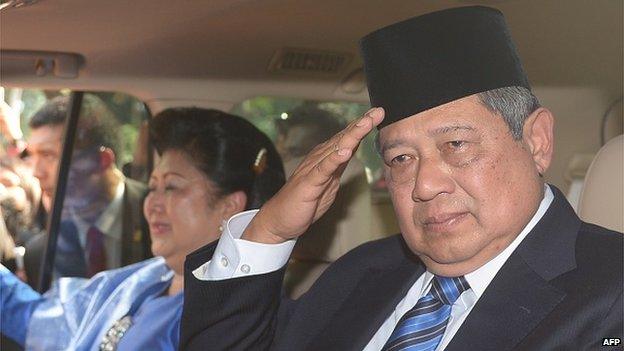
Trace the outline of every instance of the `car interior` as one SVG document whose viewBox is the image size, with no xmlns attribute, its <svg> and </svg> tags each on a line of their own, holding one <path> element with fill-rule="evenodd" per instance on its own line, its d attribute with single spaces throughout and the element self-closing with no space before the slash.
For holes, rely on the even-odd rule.
<svg viewBox="0 0 624 351">
<path fill-rule="evenodd" d="M 26 141 L 29 137 L 28 121 L 45 102 L 58 96 L 97 96 L 114 111 L 121 144 L 115 163 L 125 176 L 144 183 L 155 161 L 145 128 L 151 116 L 169 107 L 194 106 L 218 109 L 246 117 L 276 142 L 276 121 L 287 119 L 289 110 L 302 105 L 311 105 L 334 112 L 344 123 L 353 120 L 370 108 L 357 40 L 373 30 L 427 12 L 459 6 L 480 5 L 495 7 L 503 11 L 534 91 L 542 105 L 552 110 L 556 118 L 555 157 L 544 179 L 562 190 L 583 219 L 623 232 L 624 228 L 623 122 L 624 2 L 615 0 L 429 0 L 417 1 L 395 0 L 326 1 L 243 0 L 185 1 L 143 0 L 130 1 L 54 0 L 1 0 L 0 5 L 0 83 L 3 100 L 20 114 Z M 357 184 L 348 185 L 353 198 L 337 204 L 336 214 L 349 223 L 358 223 L 362 229 L 350 230 L 337 226 L 325 237 L 311 235 L 300 242 L 288 268 L 286 288 L 291 296 L 300 297 L 329 264 L 360 243 L 399 233 L 371 137 L 358 152 Z M 59 228 L 63 204 L 59 196 L 81 186 L 68 180 L 69 155 L 61 161 L 48 231 Z M 64 135 L 64 153 L 69 153 L 71 136 L 79 119 L 89 115 L 78 113 L 68 121 Z M 63 256 L 50 253 L 29 265 L 38 272 Z M 32 286 L 53 278 L 49 272 L 42 278 L 31 278 Z M 147 245 L 139 235 L 138 246 Z M 44 291 L 49 282 L 37 287 Z"/>
</svg>

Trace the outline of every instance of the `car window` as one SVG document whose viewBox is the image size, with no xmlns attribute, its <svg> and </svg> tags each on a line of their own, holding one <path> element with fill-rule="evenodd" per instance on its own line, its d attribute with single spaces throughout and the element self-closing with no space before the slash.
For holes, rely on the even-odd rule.
<svg viewBox="0 0 624 351">
<path fill-rule="evenodd" d="M 290 170 L 289 165 L 290 161 L 294 164 L 314 146 L 339 131 L 348 123 L 361 116 L 371 107 L 367 104 L 339 101 L 320 101 L 292 98 L 263 96 L 246 100 L 235 106 L 231 112 L 246 118 L 269 136 L 275 143 L 285 163 L 287 174 Z M 385 194 L 385 188 L 382 173 L 382 164 L 375 148 L 375 133 L 366 137 L 357 152 L 356 156 L 363 165 L 369 184 L 374 195 Z"/>
<path fill-rule="evenodd" d="M 38 195 L 31 200 L 37 211 L 31 214 L 21 228 L 8 230 L 17 246 L 24 246 L 22 277 L 36 287 L 41 275 L 39 270 L 47 244 L 47 233 L 54 204 L 61 205 L 55 256 L 52 269 L 52 278 L 67 276 L 90 277 L 102 270 L 114 268 L 140 261 L 150 256 L 149 239 L 142 214 L 142 203 L 146 188 L 145 184 L 150 168 L 147 126 L 149 112 L 141 101 L 126 94 L 107 92 L 90 92 L 82 95 L 77 123 L 67 129 L 67 116 L 72 100 L 69 90 L 4 89 L 4 99 L 13 112 L 19 115 L 25 146 L 16 159 L 23 165 L 25 177 L 29 177 Z M 72 149 L 67 166 L 66 187 L 59 194 L 63 200 L 52 201 L 59 188 L 59 171 L 64 147 Z M 5 150 L 12 145 L 9 137 L 4 137 Z M 3 211 L 3 216 L 8 223 L 12 220 Z M 73 140 L 72 145 L 65 145 L 66 140 Z M 69 132 L 74 137 L 67 139 Z"/>
</svg>

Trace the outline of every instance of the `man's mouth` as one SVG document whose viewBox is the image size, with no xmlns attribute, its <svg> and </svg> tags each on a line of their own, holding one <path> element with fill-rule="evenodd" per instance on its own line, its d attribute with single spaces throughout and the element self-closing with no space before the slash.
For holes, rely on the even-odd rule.
<svg viewBox="0 0 624 351">
<path fill-rule="evenodd" d="M 449 212 L 445 213 L 441 213 L 429 216 L 422 223 L 427 230 L 438 232 L 447 231 L 464 220 L 467 216 L 469 212 Z"/>
</svg>

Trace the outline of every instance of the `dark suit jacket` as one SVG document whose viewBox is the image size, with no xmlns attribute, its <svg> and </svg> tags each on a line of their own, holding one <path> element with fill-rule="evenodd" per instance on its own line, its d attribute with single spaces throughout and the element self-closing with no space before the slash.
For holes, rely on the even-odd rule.
<svg viewBox="0 0 624 351">
<path fill-rule="evenodd" d="M 121 264 L 123 266 L 141 261 L 152 256 L 150 247 L 151 245 L 149 234 L 142 210 L 142 206 L 146 191 L 146 187 L 143 183 L 127 178 L 124 180 L 125 190 L 123 196 L 122 215 Z M 37 235 L 25 244 L 26 252 L 24 258 L 24 263 L 28 281 L 31 286 L 36 287 L 38 283 L 41 266 L 47 242 L 47 235 L 45 233 Z"/>
<path fill-rule="evenodd" d="M 400 235 L 362 245 L 335 262 L 320 278 L 310 290 L 297 301 L 280 300 L 281 281 L 285 269 L 262 275 L 219 281 L 200 281 L 191 276 L 192 270 L 211 258 L 215 245 L 209 245 L 188 256 L 186 264 L 185 297 L 181 329 L 181 349 L 209 350 L 362 350 L 408 290 L 425 269 L 420 261 L 407 248 Z M 623 235 L 579 220 L 561 192 L 553 187 L 555 198 L 547 212 L 502 267 L 445 350 L 571 350 L 600 349 L 604 338 L 622 337 Z"/>
</svg>

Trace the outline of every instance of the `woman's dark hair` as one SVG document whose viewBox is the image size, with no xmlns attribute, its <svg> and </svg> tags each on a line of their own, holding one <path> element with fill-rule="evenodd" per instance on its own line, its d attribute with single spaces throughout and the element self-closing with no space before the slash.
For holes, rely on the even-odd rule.
<svg viewBox="0 0 624 351">
<path fill-rule="evenodd" d="M 286 181 L 282 161 L 270 139 L 253 125 L 240 117 L 212 109 L 192 108 L 169 108 L 157 114 L 150 123 L 150 133 L 157 152 L 162 155 L 166 150 L 178 150 L 187 155 L 194 163 L 220 190 L 220 195 L 225 195 L 241 190 L 247 194 L 246 209 L 258 208 L 278 191 Z"/>
</svg>

